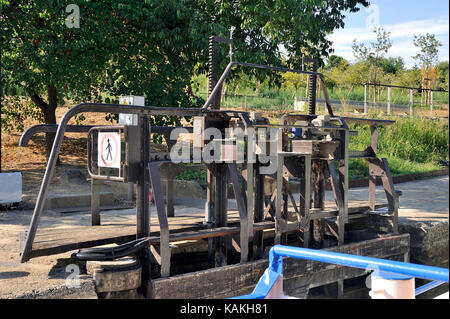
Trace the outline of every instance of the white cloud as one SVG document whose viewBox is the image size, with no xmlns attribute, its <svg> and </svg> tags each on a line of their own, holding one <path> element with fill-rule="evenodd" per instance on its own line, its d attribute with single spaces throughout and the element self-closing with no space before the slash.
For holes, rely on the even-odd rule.
<svg viewBox="0 0 450 319">
<path fill-rule="evenodd" d="M 448 18 L 442 18 L 438 19 L 430 19 L 411 21 L 401 23 L 386 25 L 381 25 L 385 30 L 391 32 L 390 38 L 394 44 L 389 51 L 388 56 L 396 57 L 401 56 L 404 60 L 408 68 L 414 65 L 414 60 L 412 56 L 418 53 L 418 49 L 413 45 L 413 39 L 414 35 L 419 35 L 427 33 L 434 34 L 439 41 L 443 44 L 439 51 L 439 60 L 448 60 L 449 50 L 449 22 Z M 329 40 L 333 41 L 334 54 L 340 55 L 353 62 L 354 58 L 351 48 L 354 38 L 359 43 L 363 42 L 366 43 L 376 40 L 376 35 L 371 28 L 346 28 L 339 29 L 329 36 Z"/>
</svg>

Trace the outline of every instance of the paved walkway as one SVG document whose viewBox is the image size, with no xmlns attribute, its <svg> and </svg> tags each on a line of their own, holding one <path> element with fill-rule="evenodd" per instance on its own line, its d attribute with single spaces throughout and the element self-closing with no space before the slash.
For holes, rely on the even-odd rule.
<svg viewBox="0 0 450 319">
<path fill-rule="evenodd" d="M 48 292 L 49 287 L 63 287 L 68 274 L 64 270 L 66 264 L 74 261 L 69 261 L 59 265 L 58 261 L 65 260 L 71 256 L 70 252 L 62 254 L 35 258 L 24 264 L 19 264 L 18 243 L 18 235 L 20 231 L 27 230 L 33 211 L 29 210 L 12 211 L 0 212 L 0 298 L 17 297 L 26 292 L 36 291 L 32 295 L 41 290 Z M 403 191 L 403 195 L 400 199 L 399 224 L 422 222 L 437 222 L 446 221 L 448 234 L 449 202 L 449 176 L 444 176 L 418 181 L 409 182 L 395 185 L 396 189 Z M 39 227 L 68 228 L 73 226 L 90 225 L 90 212 L 85 212 L 65 214 L 45 212 L 41 218 Z M 102 213 L 102 222 L 129 223 L 135 221 L 135 209 L 115 211 L 107 211 Z M 187 214 L 204 210 L 204 200 L 177 200 L 175 202 L 175 214 Z M 349 190 L 350 199 L 368 200 L 368 188 L 358 188 Z M 387 201 L 382 187 L 376 187 L 376 199 L 380 201 Z M 236 209 L 235 201 L 229 200 L 229 209 Z M 332 200 L 332 193 L 327 191 L 326 200 Z M 156 209 L 152 207 L 152 216 L 156 213 Z"/>
<path fill-rule="evenodd" d="M 399 222 L 436 221 L 448 220 L 449 216 L 449 176 L 442 176 L 429 179 L 408 182 L 394 185 L 395 189 L 404 192 L 400 199 L 399 218 Z M 349 199 L 368 199 L 368 188 L 357 188 L 349 190 Z M 376 200 L 387 202 L 386 196 L 382 186 L 376 187 Z"/>
</svg>

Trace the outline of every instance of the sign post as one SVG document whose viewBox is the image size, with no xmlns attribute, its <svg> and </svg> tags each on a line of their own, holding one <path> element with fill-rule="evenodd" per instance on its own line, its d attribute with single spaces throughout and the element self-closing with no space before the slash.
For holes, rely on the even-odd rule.
<svg viewBox="0 0 450 319">
<path fill-rule="evenodd" d="M 145 100 L 144 96 L 123 96 L 119 97 L 119 104 L 126 105 L 134 105 L 145 106 Z M 137 115 L 135 114 L 119 114 L 119 125 L 138 125 Z M 133 201 L 134 191 L 134 184 L 130 182 L 128 184 L 128 191 L 127 198 L 129 202 Z"/>
</svg>

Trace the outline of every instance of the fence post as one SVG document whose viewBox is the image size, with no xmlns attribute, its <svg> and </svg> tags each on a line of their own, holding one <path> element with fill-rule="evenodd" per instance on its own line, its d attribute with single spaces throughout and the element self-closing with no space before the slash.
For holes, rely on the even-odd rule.
<svg viewBox="0 0 450 319">
<path fill-rule="evenodd" d="M 367 107 L 367 84 L 364 84 L 364 114 L 367 114 L 367 110 L 368 112 Z"/>
<path fill-rule="evenodd" d="M 433 117 L 433 91 L 430 91 L 430 116 Z"/>
<path fill-rule="evenodd" d="M 387 94 L 388 94 L 387 99 L 387 113 L 390 114 L 391 114 L 391 87 L 388 87 Z"/>
<path fill-rule="evenodd" d="M 410 95 L 410 116 L 414 115 L 413 114 L 413 91 L 411 88 L 409 93 Z"/>
</svg>

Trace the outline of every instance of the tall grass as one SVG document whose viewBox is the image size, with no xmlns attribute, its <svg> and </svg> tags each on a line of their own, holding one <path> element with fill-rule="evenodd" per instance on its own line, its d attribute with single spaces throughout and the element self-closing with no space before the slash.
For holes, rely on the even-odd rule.
<svg viewBox="0 0 450 319">
<path fill-rule="evenodd" d="M 403 118 L 397 119 L 394 125 L 379 127 L 378 154 L 391 158 L 396 158 L 418 163 L 434 163 L 440 160 L 449 158 L 449 123 L 447 119 L 437 119 L 433 120 L 415 117 L 410 118 Z M 351 149 L 363 149 L 369 145 L 371 139 L 370 128 L 367 126 L 362 126 L 352 125 L 352 129 L 357 129 L 359 132 L 358 136 L 350 137 L 350 145 Z"/>
<path fill-rule="evenodd" d="M 449 123 L 447 119 L 439 119 L 433 120 L 416 117 L 404 118 L 396 119 L 394 125 L 378 127 L 379 133 L 377 156 L 387 158 L 391 172 L 394 176 L 399 175 L 415 173 L 424 173 L 442 168 L 438 162 L 442 159 L 449 159 Z M 370 127 L 351 124 L 350 129 L 358 131 L 358 136 L 350 136 L 350 150 L 362 150 L 371 144 L 371 136 Z M 349 167 L 350 178 L 359 178 L 368 176 L 368 162 L 363 159 L 351 159 Z"/>
</svg>

